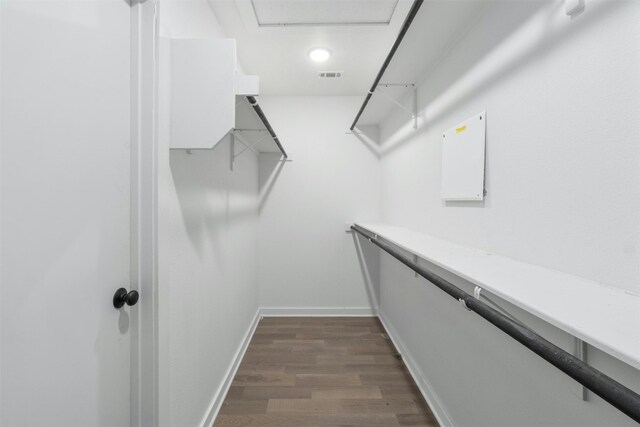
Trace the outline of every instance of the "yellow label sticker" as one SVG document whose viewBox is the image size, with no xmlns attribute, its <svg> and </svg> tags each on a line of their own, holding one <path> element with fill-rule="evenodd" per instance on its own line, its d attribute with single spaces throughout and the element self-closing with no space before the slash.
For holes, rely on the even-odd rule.
<svg viewBox="0 0 640 427">
<path fill-rule="evenodd" d="M 456 128 L 456 133 L 460 133 L 466 130 L 467 129 L 466 125 L 458 128 Z"/>
</svg>

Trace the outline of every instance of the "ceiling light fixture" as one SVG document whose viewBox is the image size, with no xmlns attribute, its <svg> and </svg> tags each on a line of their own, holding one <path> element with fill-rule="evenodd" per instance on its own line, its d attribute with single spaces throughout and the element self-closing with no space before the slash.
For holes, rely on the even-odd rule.
<svg viewBox="0 0 640 427">
<path fill-rule="evenodd" d="M 316 62 L 323 62 L 330 58 L 332 52 L 328 49 L 323 47 L 316 47 L 318 48 L 314 48 L 309 51 L 309 55 L 310 59 Z"/>
</svg>

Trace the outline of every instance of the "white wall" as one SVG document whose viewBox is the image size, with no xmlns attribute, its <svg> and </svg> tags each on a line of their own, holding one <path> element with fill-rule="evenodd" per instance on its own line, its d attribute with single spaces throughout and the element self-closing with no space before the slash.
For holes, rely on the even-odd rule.
<svg viewBox="0 0 640 427">
<path fill-rule="evenodd" d="M 637 215 L 640 210 L 640 113 L 640 30 L 636 24 L 640 15 L 640 4 L 635 1 L 589 1 L 585 12 L 571 21 L 564 13 L 564 1 L 498 2 L 419 88 L 421 126 L 418 132 L 399 126 L 405 118 L 397 115 L 382 126 L 385 218 L 390 222 L 550 268 L 596 280 L 640 294 L 640 222 Z M 440 199 L 441 133 L 476 113 L 487 109 L 486 200 L 482 203 L 445 203 Z M 408 197 L 410 191 L 419 197 Z"/>
<path fill-rule="evenodd" d="M 230 146 L 226 142 L 211 150 L 198 150 L 189 155 L 183 150 L 169 151 L 169 118 L 168 43 L 161 43 L 159 134 L 159 256 L 160 316 L 161 424 L 167 426 L 197 426 L 204 420 L 218 394 L 232 362 L 258 308 L 257 250 L 258 220 L 258 159 L 250 152 L 237 159 L 234 172 L 229 170 Z M 168 1 L 161 4 L 161 31 L 163 35 L 179 38 L 214 38 L 223 36 L 207 3 L 203 1 Z"/>
<path fill-rule="evenodd" d="M 344 222 L 352 220 L 379 220 L 380 204 L 379 188 L 380 178 L 379 160 L 376 154 L 354 136 L 345 133 L 361 102 L 361 97 L 266 97 L 260 97 L 261 105 L 292 160 L 284 164 L 276 163 L 278 155 L 262 155 L 260 161 L 261 204 L 259 241 L 260 305 L 267 308 L 284 308 L 285 313 L 302 309 L 306 312 L 345 313 L 367 313 L 376 305 L 378 258 L 369 246 L 364 246 L 365 253 L 359 257 L 352 235 L 344 232 Z M 368 265 L 371 275 L 363 274 L 363 265 Z"/>
<path fill-rule="evenodd" d="M 488 11 L 418 88 L 421 127 L 414 132 L 405 117 L 396 113 L 381 126 L 383 209 L 384 221 L 429 233 L 438 237 L 606 283 L 629 292 L 640 293 L 640 220 L 640 120 L 640 2 L 586 0 L 586 11 L 572 20 L 564 14 L 564 1 L 497 2 Z M 459 309 L 458 304 L 383 255 L 381 265 L 381 312 L 392 325 L 456 426 L 563 425 L 631 425 L 631 421 L 597 398 L 582 403 L 574 382 L 475 316 Z M 441 133 L 483 109 L 487 111 L 486 201 L 445 203 L 440 199 Z M 590 363 L 636 390 L 640 389 L 640 372 L 591 348 Z M 571 337 L 520 312 L 528 323 L 560 345 L 571 351 Z"/>
</svg>

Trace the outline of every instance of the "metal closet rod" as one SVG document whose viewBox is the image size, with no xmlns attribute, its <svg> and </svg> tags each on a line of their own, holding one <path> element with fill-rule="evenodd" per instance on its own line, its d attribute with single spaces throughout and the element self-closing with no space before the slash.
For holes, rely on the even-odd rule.
<svg viewBox="0 0 640 427">
<path fill-rule="evenodd" d="M 356 126 L 360 118 L 383 76 L 383 75 L 395 54 L 423 2 L 423 0 L 414 0 L 413 4 L 392 47 L 374 81 L 350 128 L 352 132 Z"/>
<path fill-rule="evenodd" d="M 545 339 L 530 329 L 518 323 L 481 301 L 477 299 L 431 271 L 419 265 L 392 246 L 369 231 L 357 225 L 352 225 L 350 228 L 363 236 L 455 299 L 460 301 L 469 310 L 473 311 L 575 380 L 596 394 L 635 421 L 640 423 L 640 395 L 633 391 Z"/>
<path fill-rule="evenodd" d="M 281 152 L 284 158 L 287 159 L 288 155 L 281 144 L 276 134 L 265 115 L 258 102 L 254 96 L 246 96 L 247 101 L 249 102 L 259 117 L 269 133 Z"/>
</svg>

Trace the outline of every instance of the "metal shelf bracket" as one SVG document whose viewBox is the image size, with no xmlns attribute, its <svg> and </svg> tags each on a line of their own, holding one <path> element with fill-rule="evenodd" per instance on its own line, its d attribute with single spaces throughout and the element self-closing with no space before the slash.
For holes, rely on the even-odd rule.
<svg viewBox="0 0 640 427">
<path fill-rule="evenodd" d="M 588 348 L 588 344 L 582 340 L 574 336 L 575 350 L 575 356 L 583 362 L 588 364 L 587 356 Z M 583 384 L 582 388 L 582 392 L 581 396 L 583 401 L 588 401 L 588 395 L 589 391 Z"/>
<path fill-rule="evenodd" d="M 417 129 L 417 90 L 415 84 L 410 84 L 402 83 L 398 84 L 388 83 L 382 83 L 377 85 L 377 89 L 381 87 L 400 87 L 411 88 L 412 92 L 412 108 L 410 109 L 395 99 L 387 93 L 381 90 L 376 90 L 373 94 L 381 94 L 398 107 L 409 114 L 413 121 L 413 129 Z"/>
<path fill-rule="evenodd" d="M 265 139 L 269 136 L 267 130 L 255 129 L 236 129 L 231 132 L 230 167 L 232 171 L 234 170 L 235 160 L 237 158 L 241 155 L 248 150 L 252 151 L 254 154 L 259 155 L 259 153 L 254 147 Z M 255 132 L 264 134 L 260 138 L 253 142 L 249 142 L 242 134 L 244 132 Z M 236 140 L 242 144 L 245 147 L 237 153 L 235 151 L 235 144 Z"/>
</svg>

